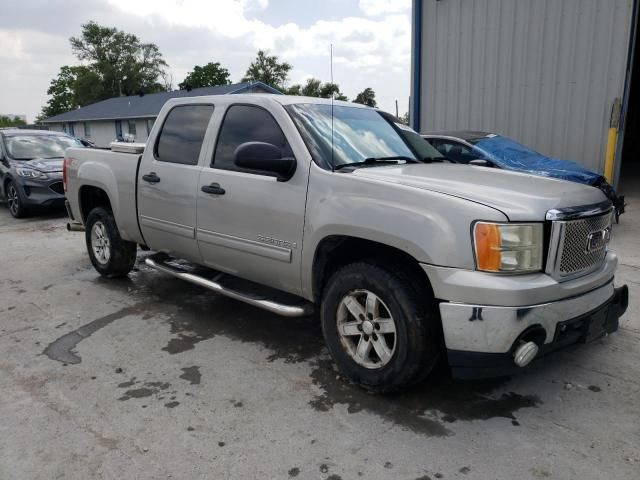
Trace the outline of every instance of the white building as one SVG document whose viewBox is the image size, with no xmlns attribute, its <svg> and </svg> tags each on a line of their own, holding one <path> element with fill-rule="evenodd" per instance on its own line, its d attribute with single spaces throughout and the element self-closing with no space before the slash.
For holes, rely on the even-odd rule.
<svg viewBox="0 0 640 480">
<path fill-rule="evenodd" d="M 279 91 L 261 82 L 244 83 L 158 93 L 123 97 L 115 97 L 46 119 L 42 122 L 51 130 L 63 131 L 73 136 L 90 140 L 99 148 L 108 148 L 111 142 L 117 139 L 139 142 L 145 142 L 156 118 L 167 100 L 172 98 L 211 95 L 246 93 L 267 93 L 282 94 Z"/>
</svg>

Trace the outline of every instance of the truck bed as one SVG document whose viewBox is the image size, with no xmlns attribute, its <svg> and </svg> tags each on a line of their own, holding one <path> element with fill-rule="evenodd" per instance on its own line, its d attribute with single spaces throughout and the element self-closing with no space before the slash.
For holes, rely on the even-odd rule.
<svg viewBox="0 0 640 480">
<path fill-rule="evenodd" d="M 86 219 L 82 213 L 82 199 L 86 197 L 86 189 L 93 187 L 103 190 L 108 196 L 120 234 L 123 239 L 139 243 L 143 241 L 138 225 L 136 190 L 138 169 L 142 155 L 138 153 L 125 153 L 109 150 L 71 148 L 67 150 L 66 155 L 69 160 L 67 164 L 67 199 L 75 219 L 85 224 Z"/>
</svg>

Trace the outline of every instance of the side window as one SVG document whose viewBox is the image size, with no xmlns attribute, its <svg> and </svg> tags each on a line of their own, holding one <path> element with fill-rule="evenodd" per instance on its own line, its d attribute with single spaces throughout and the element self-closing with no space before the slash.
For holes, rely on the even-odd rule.
<svg viewBox="0 0 640 480">
<path fill-rule="evenodd" d="M 156 144 L 154 153 L 156 160 L 166 162 L 190 165 L 196 165 L 198 160 L 206 130 L 214 109 L 213 105 L 184 105 L 175 107 L 168 114 L 163 125 Z"/>
<path fill-rule="evenodd" d="M 263 142 L 275 145 L 281 149 L 283 157 L 291 157 L 293 154 L 280 127 L 272 116 L 265 110 L 259 107 L 244 105 L 233 105 L 226 112 L 219 134 L 213 161 L 211 167 L 220 169 L 242 171 L 247 171 L 236 166 L 233 162 L 233 154 L 238 146 L 247 142 Z"/>
<path fill-rule="evenodd" d="M 457 163 L 467 163 L 471 160 L 478 157 L 474 155 L 471 149 L 465 145 L 457 142 L 443 139 L 430 139 L 433 146 L 444 156 Z"/>
</svg>

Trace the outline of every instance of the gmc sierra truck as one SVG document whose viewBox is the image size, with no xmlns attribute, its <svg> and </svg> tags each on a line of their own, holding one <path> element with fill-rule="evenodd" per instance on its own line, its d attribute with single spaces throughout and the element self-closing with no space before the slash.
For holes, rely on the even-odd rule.
<svg viewBox="0 0 640 480">
<path fill-rule="evenodd" d="M 111 150 L 68 149 L 63 170 L 70 229 L 85 230 L 87 250 L 95 269 L 105 277 L 126 275 L 134 266 L 138 247 L 154 252 L 144 258 L 149 267 L 269 311 L 294 318 L 318 311 L 326 344 L 341 373 L 365 388 L 380 392 L 401 388 L 424 378 L 444 355 L 455 375 L 462 377 L 497 375 L 525 366 L 535 358 L 570 344 L 589 341 L 615 331 L 628 303 L 627 286 L 613 287 L 617 256 L 607 248 L 611 230 L 612 205 L 598 189 L 565 181 L 449 163 L 415 132 L 387 114 L 355 104 L 305 97 L 254 94 L 172 99 L 163 107 L 146 144 L 113 144 Z"/>
</svg>

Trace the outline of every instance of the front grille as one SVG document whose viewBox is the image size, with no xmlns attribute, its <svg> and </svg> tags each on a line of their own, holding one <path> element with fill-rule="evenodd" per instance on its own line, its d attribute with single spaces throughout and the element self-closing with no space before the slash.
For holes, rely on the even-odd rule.
<svg viewBox="0 0 640 480">
<path fill-rule="evenodd" d="M 594 269 L 604 261 L 607 249 L 605 244 L 593 250 L 588 250 L 589 235 L 610 228 L 611 224 L 611 213 L 603 215 L 568 221 L 554 222 L 554 227 L 561 227 L 560 241 L 557 258 L 556 269 L 560 277 L 573 276 Z"/>
<path fill-rule="evenodd" d="M 56 193 L 62 195 L 64 194 L 63 182 L 55 182 L 49 186 L 50 189 Z"/>
</svg>

